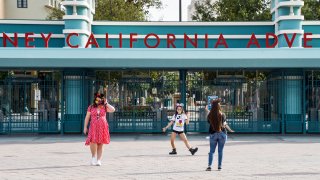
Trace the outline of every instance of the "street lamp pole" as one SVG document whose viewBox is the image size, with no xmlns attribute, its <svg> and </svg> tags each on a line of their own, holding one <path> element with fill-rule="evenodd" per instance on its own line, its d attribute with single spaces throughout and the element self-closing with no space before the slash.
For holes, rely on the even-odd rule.
<svg viewBox="0 0 320 180">
<path fill-rule="evenodd" d="M 182 20 L 182 0 L 179 0 L 179 22 L 183 21 Z"/>
</svg>

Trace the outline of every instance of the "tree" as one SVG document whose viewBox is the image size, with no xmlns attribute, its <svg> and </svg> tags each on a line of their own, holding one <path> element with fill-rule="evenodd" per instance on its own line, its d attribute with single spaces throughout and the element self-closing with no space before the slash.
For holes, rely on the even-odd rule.
<svg viewBox="0 0 320 180">
<path fill-rule="evenodd" d="M 161 0 L 96 0 L 96 7 L 95 11 L 94 20 L 98 20 L 119 21 L 143 21 L 147 20 L 147 16 L 149 13 L 149 8 L 154 7 L 159 8 L 163 7 L 162 6 Z M 53 8 L 51 11 L 50 16 L 49 14 L 48 19 L 59 19 L 61 20 L 64 14 L 64 11 L 62 14 L 60 10 Z"/>
<path fill-rule="evenodd" d="M 50 11 L 49 15 L 47 17 L 48 20 L 62 20 L 62 19 L 65 14 L 65 12 L 57 8 L 51 7 L 50 7 L 49 11 Z"/>
<path fill-rule="evenodd" d="M 270 4 L 272 0 L 217 0 L 219 1 L 211 0 L 207 0 L 203 1 L 197 1 L 195 4 L 195 12 L 192 19 L 198 21 L 271 21 Z M 319 0 L 305 0 L 302 9 L 302 13 L 306 20 L 320 20 L 320 4 Z"/>
<path fill-rule="evenodd" d="M 304 0 L 304 6 L 302 8 L 302 14 L 304 15 L 304 19 L 307 20 L 320 20 L 320 1 L 318 0 Z"/>
<path fill-rule="evenodd" d="M 193 16 L 193 20 L 202 21 L 254 21 L 271 20 L 270 8 L 270 4 L 271 0 L 220 0 L 216 1 L 210 0 L 198 1 L 195 4 L 195 8 L 196 10 Z"/>
<path fill-rule="evenodd" d="M 195 12 L 196 13 L 192 14 L 192 20 L 201 21 L 215 21 L 217 20 L 216 7 L 216 3 L 214 3 L 210 0 L 207 0 L 203 2 L 197 1 L 196 0 L 195 7 Z"/>
</svg>

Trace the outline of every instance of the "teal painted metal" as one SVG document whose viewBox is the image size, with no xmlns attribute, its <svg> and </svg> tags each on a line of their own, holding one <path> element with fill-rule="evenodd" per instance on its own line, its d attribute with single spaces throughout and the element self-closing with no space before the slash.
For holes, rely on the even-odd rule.
<svg viewBox="0 0 320 180">
<path fill-rule="evenodd" d="M 81 88 L 82 84 L 81 83 L 82 79 L 81 76 L 67 76 L 66 78 L 65 76 L 66 95 L 66 103 L 67 105 L 66 110 L 66 114 L 80 114 L 81 110 L 82 110 L 80 102 L 83 97 L 82 98 Z"/>
<path fill-rule="evenodd" d="M 136 49 L 50 49 L 0 48 L 0 68 L 5 69 L 59 69 L 72 68 L 73 72 L 69 76 L 66 70 L 61 89 L 62 93 L 61 108 L 61 133 L 68 132 L 81 133 L 87 106 L 92 100 L 93 91 L 97 89 L 97 83 L 87 73 L 87 69 L 106 69 L 110 70 L 129 69 L 175 69 L 180 71 L 181 79 L 174 80 L 177 90 L 180 83 L 180 91 L 175 90 L 171 92 L 164 90 L 153 96 L 153 110 L 145 111 L 127 111 L 123 109 L 124 105 L 138 106 L 138 98 L 145 96 L 141 89 L 143 86 L 148 93 L 152 92 L 151 87 L 155 88 L 164 87 L 165 83 L 153 80 L 149 82 L 130 81 L 126 85 L 127 89 L 119 92 L 119 101 L 109 101 L 115 104 L 117 111 L 114 115 L 109 115 L 111 132 L 161 132 L 161 126 L 165 125 L 172 114 L 174 102 L 179 97 L 181 101 L 186 101 L 186 106 L 190 114 L 190 124 L 186 129 L 191 132 L 207 132 L 208 126 L 204 110 L 206 96 L 227 91 L 225 106 L 231 108 L 226 110 L 230 125 L 238 132 L 297 133 L 319 133 L 317 94 L 318 88 L 318 77 L 313 74 L 309 80 L 310 73 L 301 73 L 304 68 L 320 68 L 319 49 L 302 49 L 302 32 L 310 32 L 314 34 L 319 34 L 319 22 L 303 22 L 299 15 L 302 4 L 290 6 L 278 6 L 277 13 L 273 12 L 273 22 L 257 23 L 224 22 L 210 23 L 177 23 L 111 22 L 95 22 L 91 26 L 92 14 L 92 1 L 80 1 L 87 4 L 91 7 L 82 6 L 72 7 L 76 4 L 67 5 L 67 15 L 71 15 L 62 22 L 56 23 L 21 21 L 16 24 L 12 21 L 0 20 L 0 27 L 5 33 L 25 32 L 62 34 L 63 29 L 80 32 L 79 38 L 71 37 L 71 43 L 84 47 L 89 33 L 100 35 L 107 33 L 111 35 L 135 33 L 142 35 L 153 33 L 163 35 L 159 47 L 164 49 L 146 49 L 142 38 L 133 44 Z M 45 112 L 31 115 L 9 113 L 9 115 L 0 115 L 0 132 L 59 132 L 59 120 L 52 121 L 45 119 Z M 184 80 L 189 71 L 223 69 L 223 68 L 255 70 L 261 68 L 266 69 L 267 78 L 260 82 L 256 81 L 254 85 L 234 77 L 223 82 L 219 76 L 210 80 L 204 78 L 195 80 L 190 79 Z M 182 49 L 184 43 L 180 36 L 175 42 L 179 49 L 166 49 L 166 41 L 164 37 L 168 32 L 177 35 L 187 34 L 192 35 L 196 33 L 203 36 L 204 34 L 217 35 L 221 33 L 225 35 L 234 35 L 226 39 L 229 47 L 238 49 L 212 49 L 215 39 L 209 39 L 210 49 L 193 49 L 189 42 L 186 49 Z M 296 40 L 292 45 L 298 49 L 243 49 L 246 45 L 252 32 L 258 35 L 263 35 L 269 31 L 279 35 L 279 47 L 288 47 L 283 34 L 288 33 L 290 39 L 293 33 L 297 33 Z M 11 79 L 7 84 L 8 92 L 8 97 L 13 97 L 12 93 L 18 86 L 24 96 L 21 103 L 8 102 L 10 107 L 20 103 L 24 107 L 28 102 L 28 84 L 17 84 Z M 50 47 L 64 47 L 64 38 L 54 38 L 50 42 Z M 314 38 L 309 44 L 315 47 L 320 47 L 320 38 Z M 109 42 L 117 48 L 119 42 L 119 37 L 112 37 Z M 276 3 L 272 0 L 272 8 L 283 2 L 291 3 L 294 1 L 280 0 Z M 43 46 L 40 38 L 36 38 L 34 45 Z M 123 41 L 124 48 L 130 45 L 126 36 Z M 204 40 L 200 38 L 198 48 L 204 48 Z M 162 101 L 156 101 L 158 95 L 166 106 L 160 110 Z M 281 68 L 296 68 L 302 70 L 298 73 L 290 69 L 279 69 Z M 104 38 L 99 38 L 100 47 L 104 47 Z M 264 38 L 258 39 L 262 47 L 265 47 Z M 256 94 L 250 93 L 244 89 L 246 85 Z M 24 45 L 23 38 L 19 38 L 19 47 Z M 244 104 L 250 107 L 246 112 L 243 108 Z M 154 45 L 156 40 L 148 40 L 150 44 Z M 175 95 L 176 99 L 170 99 L 168 95 Z M 250 98 L 259 100 L 249 102 Z M 131 96 L 135 101 L 126 99 Z M 44 86 L 44 93 L 48 92 Z M 307 111 L 309 119 L 305 117 Z M 237 29 L 236 35 L 233 29 Z M 246 37 L 237 35 L 247 35 Z"/>
<path fill-rule="evenodd" d="M 49 47 L 55 48 L 59 48 L 64 46 L 60 44 L 64 44 L 64 39 L 62 38 L 52 38 L 49 42 Z M 43 39 L 39 38 L 35 38 L 34 41 L 35 42 L 29 42 L 30 46 L 34 46 L 38 48 L 40 47 L 41 48 L 45 47 L 45 45 Z M 25 39 L 23 38 L 18 38 L 18 45 L 16 45 L 20 48 L 24 48 L 25 46 Z M 7 43 L 7 47 L 12 48 L 14 48 L 13 44 L 9 43 Z M 4 48 L 3 45 L 3 43 L 0 43 L 0 48 Z M 3 38 L 0 38 L 0 42 L 3 42 Z"/>
<path fill-rule="evenodd" d="M 303 102 L 304 96 L 294 97 L 306 91 L 300 90 L 303 79 L 292 78 L 292 76 L 301 77 L 301 75 L 287 71 L 269 72 L 264 70 L 259 73 L 269 74 L 264 80 L 256 81 L 246 80 L 245 76 L 233 76 L 219 75 L 209 80 L 202 76 L 196 75 L 202 72 L 187 72 L 186 85 L 186 98 L 182 97 L 173 90 L 179 88 L 180 80 L 154 79 L 146 78 L 142 79 L 124 76 L 122 80 L 114 81 L 107 80 L 109 87 L 109 103 L 116 107 L 116 112 L 108 115 L 108 120 L 111 132 L 118 132 L 161 133 L 161 127 L 166 125 L 174 112 L 174 102 L 183 98 L 186 102 L 186 106 L 190 119 L 190 124 L 185 128 L 189 132 L 208 132 L 208 125 L 205 110 L 207 95 L 217 95 L 223 99 L 222 106 L 230 126 L 238 133 L 302 133 L 304 126 L 308 133 L 318 133 L 319 125 L 315 115 L 317 111 L 311 108 L 316 102 L 308 103 L 310 117 L 307 126 L 302 125 L 305 123 L 303 105 L 295 105 Z M 62 89 L 62 102 L 57 102 L 57 105 L 61 104 L 61 120 L 56 118 L 44 118 L 53 115 L 45 111 L 31 115 L 10 113 L 3 118 L 0 112 L 0 133 L 13 133 L 24 132 L 47 133 L 51 132 L 58 133 L 81 133 L 86 109 L 91 102 L 93 93 L 100 90 L 104 86 L 105 80 L 95 81 L 89 73 L 81 70 L 74 72 L 64 73 L 64 82 L 61 87 L 51 83 L 46 83 L 40 88 L 45 97 L 52 93 L 51 89 Z M 318 100 L 315 92 L 319 83 L 314 80 L 317 76 L 308 74 L 308 99 Z M 154 88 L 158 89 L 151 99 L 145 101 L 143 97 L 151 95 Z M 16 106 L 13 112 L 19 112 L 25 108 Z M 18 87 L 13 80 L 12 88 L 11 92 Z M 23 95 L 25 85 L 19 85 Z M 71 105 L 80 104 L 76 111 Z M 12 101 L 12 107 L 18 103 Z M 5 88 L 10 88 L 9 81 Z M 77 93 L 77 98 L 71 95 Z M 223 74 L 224 70 L 218 70 Z M 71 75 L 76 78 L 70 79 Z M 75 79 L 80 81 L 74 83 Z M 77 88 L 76 92 L 71 90 Z M 310 92 L 310 88 L 315 90 Z"/>
<path fill-rule="evenodd" d="M 0 81 L 1 96 L 0 101 L 0 133 L 10 134 L 13 133 L 58 133 L 60 130 L 59 106 L 59 96 L 58 91 L 59 87 L 56 81 L 48 80 L 50 81 L 40 81 L 36 79 L 20 78 L 9 78 L 4 81 Z M 35 90 L 39 90 L 41 93 L 40 99 L 35 99 Z"/>
<path fill-rule="evenodd" d="M 304 99 L 302 94 L 304 93 L 303 88 L 303 80 L 304 76 L 301 70 L 287 70 L 285 69 L 278 72 L 274 71 L 273 75 L 277 82 L 278 86 L 273 96 L 273 102 L 274 106 L 272 112 L 278 114 L 281 119 L 281 130 L 282 134 L 289 133 L 303 133 L 303 120 L 304 116 L 303 111 L 303 107 Z"/>
<path fill-rule="evenodd" d="M 66 14 L 70 14 L 69 15 L 73 14 L 73 7 L 71 6 L 65 6 L 66 10 Z"/>
<path fill-rule="evenodd" d="M 315 34 L 320 34 L 320 29 L 318 25 L 302 25 L 304 32 L 307 32 Z M 303 21 L 307 23 L 317 22 L 318 21 Z"/>
<path fill-rule="evenodd" d="M 63 117 L 64 127 L 64 133 L 81 133 L 83 129 L 83 123 L 87 108 L 88 91 L 86 90 L 90 87 L 88 84 L 87 75 L 86 71 L 70 71 L 68 72 L 64 72 L 63 76 L 64 82 L 64 94 L 65 108 Z"/>
<path fill-rule="evenodd" d="M 1 68 L 91 68 L 158 68 L 171 68 L 194 69 L 199 68 L 203 69 L 216 68 L 313 68 L 320 67 L 320 56 L 319 58 L 320 49 L 316 48 L 302 49 L 303 48 L 295 49 L 191 49 L 115 49 L 72 49 L 68 48 L 60 49 L 42 49 L 36 48 L 32 49 L 16 48 L 8 48 L 0 49 L 0 58 Z"/>
<path fill-rule="evenodd" d="M 207 121 L 205 109 L 207 96 L 215 95 L 222 98 L 222 109 L 226 114 L 229 125 L 233 129 L 238 133 L 281 133 L 281 111 L 272 110 L 273 108 L 277 108 L 276 99 L 283 97 L 277 94 L 281 86 L 278 85 L 278 79 L 271 74 L 268 78 L 263 81 L 259 81 L 251 82 L 246 80 L 245 76 L 240 75 L 236 76 L 230 75 L 222 75 L 209 81 L 201 79 L 197 80 L 187 80 L 188 87 L 187 91 L 189 95 L 188 100 L 188 109 L 190 116 L 190 124 L 187 128 L 189 132 L 208 132 L 209 125 Z M 199 101 L 199 99 L 203 99 L 203 101 Z"/>
<path fill-rule="evenodd" d="M 61 129 L 60 133 L 63 134 L 64 134 L 65 120 L 64 122 L 65 118 L 60 118 L 61 120 L 61 126 L 60 124 Z M 64 97 L 65 97 L 64 88 L 64 83 L 61 83 L 61 90 L 60 88 L 61 92 L 61 96 Z M 60 117 L 64 117 L 65 113 L 65 108 L 60 108 L 61 113 Z M 65 104 L 63 100 L 61 100 L 60 103 L 60 107 L 64 107 Z M 61 74 L 62 78 L 63 76 L 63 71 Z"/>
<path fill-rule="evenodd" d="M 284 134 L 285 134 L 286 131 L 285 130 L 286 125 L 285 118 L 285 106 L 279 102 L 281 104 L 280 108 L 281 107 L 281 133 Z M 285 102 L 285 93 L 284 88 L 279 88 L 281 95 L 281 99 L 282 101 L 280 102 Z M 284 73 L 282 70 L 281 75 L 281 87 L 284 87 Z"/>
<path fill-rule="evenodd" d="M 308 46 L 312 46 L 312 48 L 317 48 L 317 47 L 320 43 L 320 39 L 312 39 L 312 41 L 308 41 L 307 44 Z M 304 41 L 301 42 L 304 44 Z"/>
<path fill-rule="evenodd" d="M 181 95 L 180 102 L 181 103 L 185 104 L 184 105 L 183 109 L 186 111 L 187 107 L 186 98 L 186 81 L 187 71 L 185 70 L 180 70 L 179 72 L 180 88 L 179 86 Z M 184 126 L 185 130 L 186 134 L 187 132 L 186 124 Z"/>
<path fill-rule="evenodd" d="M 226 39 L 226 42 L 228 46 L 228 48 L 246 48 L 249 42 L 249 37 L 246 39 Z M 211 49 L 214 49 L 217 42 L 217 39 L 209 39 L 208 42 L 208 48 L 206 48 L 206 44 L 204 39 L 198 39 L 198 41 L 197 48 Z M 187 42 L 185 47 L 184 45 L 184 40 L 182 39 L 176 39 L 174 43 L 176 47 L 179 47 L 184 48 L 184 47 L 191 49 L 195 49 L 195 48 L 191 43 Z M 137 41 L 133 43 L 133 48 L 147 49 L 144 42 L 144 39 L 137 39 Z M 109 43 L 108 45 L 113 47 L 114 48 L 119 48 L 119 40 L 117 39 L 109 39 Z M 167 40 L 165 39 L 161 39 L 159 44 L 156 48 L 167 48 Z M 98 43 L 100 48 L 105 48 L 106 46 L 106 40 L 104 39 L 97 39 L 97 43 Z M 130 40 L 128 39 L 123 39 L 122 42 L 122 47 L 125 48 L 130 48 Z M 266 46 L 266 40 L 264 39 L 258 39 L 259 44 L 261 48 L 265 48 Z M 152 39 L 147 40 L 149 46 L 154 46 L 157 44 L 156 40 Z M 226 49 L 224 45 L 220 45 L 216 47 L 218 48 L 222 48 Z M 269 43 L 273 45 L 274 41 L 272 38 L 269 42 Z M 253 45 L 249 47 L 252 48 L 257 48 L 257 46 Z M 93 48 L 97 48 L 94 45 Z M 171 45 L 170 48 L 172 48 L 173 49 Z"/>
<path fill-rule="evenodd" d="M 289 29 L 300 30 L 301 29 L 302 21 L 300 20 L 288 20 L 286 21 L 280 21 L 279 24 L 280 27 L 286 27 L 284 28 Z"/>
<path fill-rule="evenodd" d="M 186 81 L 187 71 L 185 70 L 180 70 L 179 72 L 180 86 L 181 98 L 180 103 L 183 103 L 185 105 L 184 109 L 185 109 L 187 105 L 186 104 Z M 175 101 L 174 103 L 176 103 Z"/>
<path fill-rule="evenodd" d="M 162 131 L 162 127 L 166 125 L 167 121 L 167 117 L 163 113 L 164 111 L 159 110 L 160 106 L 157 96 L 162 96 L 163 93 L 160 89 L 154 90 L 154 87 L 160 86 L 159 82 L 156 83 L 152 81 L 150 77 L 137 77 L 134 76 L 130 77 L 124 77 L 115 82 L 114 80 L 108 80 L 108 102 L 117 108 L 115 113 L 109 113 L 107 119 L 109 124 L 110 132 L 129 132 L 152 133 L 158 133 Z M 105 80 L 95 80 L 93 83 L 92 90 L 89 94 L 100 91 L 101 92 L 106 82 Z"/>
<path fill-rule="evenodd" d="M 110 132 L 130 132 L 149 133 L 159 133 L 162 131 L 163 123 L 160 119 L 157 119 L 157 112 L 143 111 L 120 111 L 114 113 L 113 118 L 108 121 L 110 129 Z"/>
<path fill-rule="evenodd" d="M 288 16 L 290 12 L 289 8 L 287 7 L 282 7 L 278 8 L 278 15 L 281 16 Z"/>
<path fill-rule="evenodd" d="M 5 20 L 6 22 L 3 22 L 4 20 L 0 20 L 0 24 L 1 34 L 2 32 L 9 33 L 23 33 L 32 32 L 36 34 L 44 33 L 47 34 L 50 32 L 54 34 L 62 34 L 64 27 L 63 21 L 42 21 L 34 20 L 31 22 L 27 20 L 21 20 L 20 22 L 25 24 L 11 24 L 5 23 L 8 22 L 10 22 L 10 20 Z M 52 24 L 54 23 L 61 23 L 59 24 Z M 38 22 L 40 23 L 38 24 L 34 24 Z M 39 24 L 41 23 L 47 23 L 45 24 Z"/>
<path fill-rule="evenodd" d="M 243 25 L 240 23 L 225 25 L 220 25 L 217 23 L 208 23 L 205 25 L 197 25 L 196 21 L 192 26 L 188 25 L 183 25 L 183 23 L 176 22 L 175 21 L 176 25 L 167 25 L 166 27 L 166 22 L 160 23 L 157 25 L 152 25 L 152 21 L 149 26 L 148 24 L 141 26 L 138 21 L 136 25 L 129 25 L 125 22 L 117 22 L 110 22 L 109 25 L 98 25 L 92 24 L 92 32 L 95 34 L 103 34 L 107 33 L 112 34 L 119 35 L 121 32 L 123 35 L 133 33 L 141 34 L 145 34 L 154 33 L 160 35 L 173 34 L 178 35 L 182 35 L 185 33 L 188 35 L 192 35 L 196 34 L 201 35 L 207 34 L 212 35 L 218 35 L 221 33 L 224 35 L 251 35 L 253 32 L 257 35 L 264 35 L 269 32 L 274 32 L 274 27 L 271 22 L 265 22 L 266 25 L 254 25 L 253 22 L 251 26 L 249 25 Z M 234 29 L 237 29 L 236 34 Z M 117 23 L 117 25 L 113 25 Z M 108 24 L 108 22 L 105 23 Z"/>
<path fill-rule="evenodd" d="M 65 17 L 64 15 L 65 26 L 65 35 L 67 36 L 71 33 L 80 33 L 79 37 L 73 37 L 71 41 L 73 45 L 77 45 L 82 48 L 86 46 L 86 43 L 91 32 L 91 22 L 94 18 L 90 15 L 94 10 L 95 7 L 92 6 L 92 1 L 87 1 L 75 0 L 73 4 L 68 4 L 68 1 L 63 2 L 63 4 L 66 8 L 67 9 L 66 13 L 67 13 Z M 78 3 L 85 3 L 89 6 L 82 5 Z M 65 46 L 68 47 L 67 42 L 66 42 Z M 72 18 L 67 18 L 70 17 Z"/>
<path fill-rule="evenodd" d="M 80 47 L 84 47 L 85 42 L 88 38 L 88 34 L 92 33 L 96 35 L 105 35 L 106 32 L 110 35 L 116 35 L 120 33 L 127 36 L 131 33 L 136 33 L 140 35 L 145 35 L 149 33 L 153 33 L 164 36 L 160 38 L 164 43 L 160 44 L 159 48 L 165 47 L 165 38 L 168 33 L 176 35 L 181 35 L 185 34 L 190 35 L 198 34 L 203 36 L 205 34 L 213 35 L 217 35 L 221 34 L 234 36 L 227 38 L 229 47 L 234 48 L 244 48 L 248 41 L 251 34 L 253 33 L 264 36 L 267 33 L 279 34 L 279 47 L 287 47 L 286 41 L 282 36 L 283 33 L 293 34 L 298 32 L 299 37 L 297 37 L 294 43 L 294 47 L 301 47 L 301 42 L 302 30 L 309 33 L 318 34 L 320 24 L 315 21 L 304 21 L 300 13 L 303 1 L 282 1 L 272 1 L 272 7 L 276 7 L 277 5 L 281 5 L 281 2 L 286 2 L 296 4 L 291 6 L 280 6 L 275 10 L 279 13 L 272 12 L 273 20 L 268 22 L 210 22 L 206 23 L 202 22 L 163 22 L 159 23 L 155 22 L 105 22 L 101 21 L 97 22 L 91 22 L 95 7 L 93 1 L 71 1 L 75 3 L 65 5 L 67 17 L 64 21 L 53 21 L 23 20 L 19 21 L 15 20 L 0 20 L 0 28 L 3 32 L 10 33 L 16 32 L 20 33 L 33 32 L 36 34 L 53 32 L 52 33 L 61 35 L 64 30 L 73 30 L 79 33 L 84 37 L 79 38 Z M 177 48 L 183 48 L 181 37 L 176 39 L 177 44 Z M 110 39 L 112 39 L 115 48 L 119 45 L 117 36 Z M 136 42 L 136 48 L 146 48 L 142 42 Z M 265 47 L 265 38 L 260 37 L 259 41 L 262 47 Z M 64 47 L 64 41 L 58 41 L 59 45 L 57 44 L 53 47 Z M 203 48 L 203 37 L 199 41 L 199 48 Z M 98 37 L 99 44 L 103 44 L 104 38 Z M 320 47 L 319 43 L 314 43 L 314 47 Z M 77 5 L 78 2 L 85 3 L 81 5 Z M 247 37 L 241 37 L 238 35 L 247 35 Z M 125 43 L 128 37 L 123 37 Z M 188 48 L 193 48 L 189 44 Z M 55 40 L 60 38 L 51 38 Z M 234 29 L 237 29 L 236 34 Z M 290 9 L 292 6 L 292 12 Z"/>
<path fill-rule="evenodd" d="M 286 133 L 302 133 L 303 131 L 303 122 L 304 116 L 302 108 L 303 108 L 303 89 L 302 85 L 303 81 L 303 72 L 298 70 L 299 71 L 289 71 L 291 72 L 286 71 L 284 75 L 284 85 L 285 101 L 284 106 L 285 104 L 285 109 L 284 113 L 285 115 L 286 129 Z"/>
<path fill-rule="evenodd" d="M 300 34 L 296 34 L 295 38 L 293 39 L 295 39 L 292 44 L 292 47 L 302 47 L 302 43 L 301 38 L 304 37 Z M 279 35 L 278 37 L 279 43 L 279 47 L 285 47 L 289 47 L 289 46 L 286 39 L 284 35 Z M 287 34 L 287 36 L 290 42 L 293 38 L 293 35 L 291 34 Z M 280 45 L 281 43 L 281 46 Z"/>
<path fill-rule="evenodd" d="M 89 13 L 91 13 L 90 9 L 86 8 L 88 7 L 83 7 L 79 6 L 77 9 L 77 14 L 79 15 L 88 16 Z"/>
<path fill-rule="evenodd" d="M 319 98 L 320 86 L 319 71 L 317 70 L 311 70 L 306 72 L 306 110 L 307 116 L 306 125 L 305 123 L 307 133 L 320 133 L 320 125 L 319 121 L 320 117 L 319 103 L 320 97 Z"/>
<path fill-rule="evenodd" d="M 306 72 L 307 71 L 303 70 L 303 76 L 302 89 L 303 87 L 302 94 L 303 94 L 302 99 L 302 103 L 303 101 L 302 106 L 303 107 L 302 110 L 303 126 L 303 134 L 306 134 L 306 125 L 307 121 L 306 112 L 307 107 L 306 104 L 306 93 L 307 95 L 306 86 Z"/>
<path fill-rule="evenodd" d="M 303 6 L 303 2 L 300 4 L 293 4 L 297 2 L 298 1 L 294 1 L 287 0 L 283 1 L 276 1 L 272 3 L 274 8 L 276 8 L 275 11 L 276 11 L 274 19 L 276 28 L 276 34 L 280 34 L 278 35 L 279 41 L 279 47 L 289 47 L 288 43 L 284 37 L 285 34 L 289 35 L 290 39 L 296 32 L 297 36 L 294 40 L 293 45 L 293 47 L 302 47 L 302 41 L 301 37 L 303 33 L 302 24 L 303 17 L 298 10 L 300 8 Z M 282 6 L 282 2 L 286 2 L 291 5 Z"/>
<path fill-rule="evenodd" d="M 90 24 L 86 21 L 82 20 L 78 19 L 80 20 L 64 20 L 65 22 L 65 29 L 87 29 L 87 28 L 89 25 Z"/>
<path fill-rule="evenodd" d="M 312 133 L 320 133 L 320 122 L 318 121 L 307 121 L 307 132 L 311 134 Z"/>
</svg>

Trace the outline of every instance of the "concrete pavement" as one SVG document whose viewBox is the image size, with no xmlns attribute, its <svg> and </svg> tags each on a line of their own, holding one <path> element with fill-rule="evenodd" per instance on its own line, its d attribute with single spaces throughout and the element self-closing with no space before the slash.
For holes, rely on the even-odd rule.
<svg viewBox="0 0 320 180">
<path fill-rule="evenodd" d="M 75 135 L 16 135 L 10 136 L 0 135 L 0 179 L 106 179 L 110 180 L 127 179 L 147 180 L 158 179 L 237 179 L 320 179 L 320 135 L 290 135 L 286 136 L 276 135 L 229 135 L 224 154 L 223 167 L 222 171 L 217 171 L 217 157 L 215 153 L 213 171 L 206 172 L 209 143 L 205 134 L 188 134 L 191 146 L 196 146 L 200 149 L 193 157 L 178 137 L 176 143 L 178 155 L 169 157 L 168 153 L 171 149 L 169 135 L 163 135 L 111 134 L 111 144 L 105 146 L 104 156 L 101 167 L 89 165 L 90 159 L 90 152 L 89 147 L 84 146 L 85 136 Z"/>
</svg>

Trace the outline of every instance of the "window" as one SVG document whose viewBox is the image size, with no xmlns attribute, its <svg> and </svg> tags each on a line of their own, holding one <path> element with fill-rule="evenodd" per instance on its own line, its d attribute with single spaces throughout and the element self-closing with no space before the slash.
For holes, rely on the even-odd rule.
<svg viewBox="0 0 320 180">
<path fill-rule="evenodd" d="M 17 7 L 20 8 L 27 8 L 28 2 L 27 4 L 27 0 L 17 0 Z"/>
</svg>

